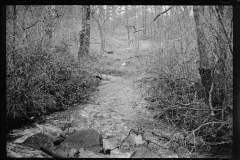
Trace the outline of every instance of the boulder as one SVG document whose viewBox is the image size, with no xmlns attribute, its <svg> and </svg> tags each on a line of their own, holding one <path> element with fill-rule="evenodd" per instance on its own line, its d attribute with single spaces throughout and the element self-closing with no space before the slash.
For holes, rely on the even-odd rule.
<svg viewBox="0 0 240 160">
<path fill-rule="evenodd" d="M 89 130 L 83 130 L 77 131 L 72 134 L 71 134 L 65 138 L 63 142 L 61 143 L 60 147 L 56 149 L 56 152 L 62 154 L 67 155 L 70 151 L 70 150 L 74 148 L 77 149 L 84 148 L 91 151 L 95 153 L 99 153 L 100 149 L 101 148 L 103 147 L 103 143 L 102 136 L 97 130 L 91 129 L 87 129 Z"/>
<path fill-rule="evenodd" d="M 22 144 L 24 146 L 30 147 L 38 150 L 40 149 L 40 146 L 44 146 L 48 148 L 51 148 L 52 146 L 52 138 L 51 138 L 47 135 L 42 133 L 38 133 L 26 139 Z"/>
</svg>

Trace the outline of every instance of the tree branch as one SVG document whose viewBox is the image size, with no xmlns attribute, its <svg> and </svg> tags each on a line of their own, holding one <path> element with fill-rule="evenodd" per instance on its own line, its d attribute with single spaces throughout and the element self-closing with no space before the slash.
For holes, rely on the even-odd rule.
<svg viewBox="0 0 240 160">
<path fill-rule="evenodd" d="M 233 54 L 233 51 L 231 47 L 230 40 L 228 36 L 225 28 L 223 24 L 222 19 L 220 15 L 218 7 L 215 7 L 218 17 L 220 23 L 222 28 L 223 28 L 223 31 L 228 43 L 229 48 L 232 54 Z"/>
<path fill-rule="evenodd" d="M 142 28 L 134 32 L 135 33 L 143 30 L 147 28 L 155 21 L 157 21 L 155 20 L 163 14 L 167 12 L 173 8 L 175 6 L 173 6 L 164 11 L 160 13 L 154 18 L 152 22 L 151 22 L 144 28 Z"/>
<path fill-rule="evenodd" d="M 136 33 L 136 29 L 135 26 L 124 26 L 126 27 L 130 27 L 128 28 L 132 27 L 135 31 Z"/>
<path fill-rule="evenodd" d="M 167 12 L 175 6 L 173 6 L 169 8 L 161 13 L 158 14 L 150 24 L 156 20 L 159 16 Z"/>
<path fill-rule="evenodd" d="M 39 21 L 38 19 L 36 22 L 29 26 L 25 28 L 22 29 L 26 30 L 32 27 L 38 23 Z"/>
</svg>

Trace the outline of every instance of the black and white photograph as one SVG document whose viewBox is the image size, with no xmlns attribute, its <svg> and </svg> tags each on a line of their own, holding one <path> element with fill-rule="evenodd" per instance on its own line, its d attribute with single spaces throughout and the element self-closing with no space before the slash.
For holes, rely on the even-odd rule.
<svg viewBox="0 0 240 160">
<path fill-rule="evenodd" d="M 6 5 L 6 12 L 6 158 L 12 158 L 232 158 L 233 146 L 233 5 L 227 5 L 110 5 L 50 5 Z"/>
</svg>

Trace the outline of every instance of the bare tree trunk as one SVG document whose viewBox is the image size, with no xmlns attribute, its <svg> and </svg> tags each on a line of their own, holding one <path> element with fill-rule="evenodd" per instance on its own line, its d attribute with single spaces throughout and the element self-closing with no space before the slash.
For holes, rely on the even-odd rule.
<svg viewBox="0 0 240 160">
<path fill-rule="evenodd" d="M 144 6 L 142 6 L 142 25 L 143 29 L 145 26 L 144 17 L 145 17 L 144 13 L 145 9 L 144 11 Z M 143 30 L 143 35 L 146 35 L 145 30 Z"/>
<path fill-rule="evenodd" d="M 184 25 L 187 31 L 189 29 L 189 25 L 191 24 L 189 24 L 191 21 L 189 16 L 189 12 L 187 6 L 183 6 L 184 10 L 183 13 L 184 11 L 184 21 L 185 19 L 184 23 L 185 21 Z"/>
<path fill-rule="evenodd" d="M 105 20 L 106 16 L 104 6 L 102 6 L 101 5 L 100 10 L 101 15 L 100 15 L 102 18 L 102 26 L 101 24 L 102 34 L 103 32 L 102 36 L 104 48 L 105 48 L 106 41 L 105 32 L 106 34 L 105 30 L 106 32 L 105 26 L 105 22 L 106 18 Z"/>
<path fill-rule="evenodd" d="M 47 9 L 47 19 L 48 19 L 46 23 L 46 28 L 45 30 L 46 34 L 48 37 L 49 44 L 48 44 L 50 48 L 51 51 L 53 51 L 53 32 L 54 18 L 54 14 L 55 14 L 53 10 L 55 9 L 55 5 L 50 5 L 52 6 L 47 6 L 46 11 Z"/>
<path fill-rule="evenodd" d="M 126 7 L 125 12 L 126 10 L 126 18 L 127 26 L 128 26 L 128 6 L 124 6 Z M 130 37 L 129 32 L 129 28 L 130 27 L 125 27 L 127 28 L 128 38 L 128 45 L 130 45 Z"/>
<path fill-rule="evenodd" d="M 135 21 L 134 23 L 136 28 L 137 28 L 137 6 L 135 6 L 134 9 Z"/>
<path fill-rule="evenodd" d="M 139 44 L 139 35 L 138 37 L 139 32 L 135 33 L 134 34 L 134 38 L 135 46 L 136 50 L 138 50 Z M 137 14 L 137 7 L 136 5 L 134 9 L 135 17 L 135 28 L 138 28 L 138 26 L 137 19 L 138 21 Z"/>
<path fill-rule="evenodd" d="M 113 4 L 112 6 L 112 35 L 113 37 L 116 27 L 116 26 L 114 22 L 116 21 L 114 21 L 116 16 L 116 15 L 115 11 L 116 13 L 116 8 Z"/>
<path fill-rule="evenodd" d="M 16 5 L 13 5 L 13 49 L 12 60 L 14 65 L 15 63 L 15 56 L 16 52 L 15 54 L 16 48 L 16 38 L 17 34 L 16 29 L 17 31 L 17 24 L 16 26 L 17 22 L 17 14 Z"/>
<path fill-rule="evenodd" d="M 226 18 L 224 14 L 224 6 L 217 6 L 216 9 L 218 12 L 217 11 L 218 15 L 218 27 L 219 35 L 218 33 L 217 38 L 220 50 L 220 58 L 224 59 L 225 61 L 227 58 L 227 44 L 225 42 L 227 41 L 224 41 L 224 36 L 226 36 L 222 33 L 224 33 L 224 27 L 226 26 L 221 26 L 221 23 L 222 25 L 225 18 Z M 225 40 L 227 39 L 226 37 Z"/>
<path fill-rule="evenodd" d="M 145 6 L 144 9 L 144 25 L 145 23 L 144 27 L 146 27 L 147 21 L 147 6 Z M 143 34 L 147 35 L 147 29 L 144 29 L 144 30 L 145 33 Z"/>
<path fill-rule="evenodd" d="M 101 54 L 103 54 L 105 52 L 111 54 L 109 53 L 113 53 L 113 51 L 106 51 L 105 48 L 105 41 L 104 32 L 101 25 L 99 20 L 100 16 L 100 14 L 98 19 L 94 17 L 94 14 L 91 14 L 93 19 L 97 22 L 97 25 L 100 33 L 101 45 Z M 101 9 L 100 7 L 99 9 Z M 101 15 L 101 12 L 100 13 Z"/>
<path fill-rule="evenodd" d="M 200 7 L 201 7 L 202 11 L 203 10 L 203 6 L 198 6 L 194 6 L 193 9 L 195 22 L 196 24 L 196 29 L 197 39 L 198 49 L 200 56 L 200 68 L 208 68 L 209 66 L 208 58 L 207 53 L 207 43 L 206 38 L 204 32 L 203 25 L 202 27 L 203 23 L 202 20 L 200 16 Z"/>
<path fill-rule="evenodd" d="M 213 84 L 212 69 L 209 68 L 209 65 L 207 53 L 207 47 L 206 38 L 204 32 L 202 19 L 200 16 L 200 9 L 202 10 L 202 14 L 204 10 L 203 6 L 193 6 L 194 20 L 195 18 L 196 27 L 197 41 L 198 49 L 200 57 L 200 64 L 199 71 L 201 78 L 201 82 L 205 89 L 205 97 L 206 103 L 209 102 L 210 107 L 212 110 L 212 95 L 211 95 L 213 88 Z M 213 110 L 212 111 L 212 115 L 214 115 Z"/>
<path fill-rule="evenodd" d="M 219 53 L 216 57 L 216 60 L 214 76 L 214 98 L 213 102 L 214 102 L 213 106 L 223 106 L 225 102 L 225 96 L 227 93 L 227 89 L 228 87 L 226 66 L 229 55 L 230 57 L 231 47 L 230 37 L 231 29 L 231 22 L 228 20 L 231 20 L 232 16 L 231 14 L 225 14 L 229 11 L 227 10 L 229 6 L 218 6 L 215 8 L 217 12 L 218 28 L 218 33 L 216 37 L 218 44 L 219 49 Z M 224 116 L 222 113 L 222 118 L 223 120 Z M 229 32 L 226 32 L 228 28 Z"/>
<path fill-rule="evenodd" d="M 90 43 L 90 5 L 83 5 L 83 9 L 82 22 L 82 29 L 80 33 L 80 46 L 78 54 L 78 58 L 80 62 L 80 60 L 81 56 L 88 55 L 89 55 Z"/>
<path fill-rule="evenodd" d="M 105 13 L 103 6 L 99 6 L 100 13 L 99 15 L 99 19 L 102 19 L 103 23 L 102 21 L 102 26 L 99 20 L 95 19 L 97 21 L 100 33 L 101 43 L 101 53 L 105 52 L 105 28 L 104 23 L 105 19 L 105 15 L 104 11 Z"/>
<path fill-rule="evenodd" d="M 102 7 L 99 7 L 100 13 L 98 17 L 99 18 L 95 18 L 93 14 L 91 14 L 93 19 L 97 22 L 97 25 L 100 33 L 101 47 L 101 53 L 102 55 L 105 49 L 105 47 L 104 43 L 105 45 L 104 35 L 99 19 L 100 19 L 101 11 L 102 13 L 101 8 Z"/>
<path fill-rule="evenodd" d="M 105 50 L 105 43 L 104 34 L 101 26 L 99 21 L 96 19 L 95 19 L 97 23 L 99 29 L 101 42 L 101 52 L 102 54 Z"/>
</svg>

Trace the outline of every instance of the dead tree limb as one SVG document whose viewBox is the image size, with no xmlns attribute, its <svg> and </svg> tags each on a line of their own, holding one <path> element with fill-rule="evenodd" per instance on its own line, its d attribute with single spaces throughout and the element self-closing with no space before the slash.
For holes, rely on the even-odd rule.
<svg viewBox="0 0 240 160">
<path fill-rule="evenodd" d="M 39 21 L 38 19 L 36 22 L 29 26 L 25 28 L 22 29 L 26 30 L 32 27 L 38 23 Z"/>
<path fill-rule="evenodd" d="M 173 8 L 174 6 L 171 7 L 161 13 L 158 14 L 150 24 L 155 21 L 156 21 L 157 18 L 161 15 L 167 12 Z"/>
<path fill-rule="evenodd" d="M 128 27 L 131 28 L 131 27 L 135 30 L 134 31 L 135 34 L 136 30 L 135 26 L 128 26 L 130 25 L 124 27 Z"/>
<path fill-rule="evenodd" d="M 214 116 L 214 113 L 212 103 L 212 97 L 214 86 L 213 81 L 211 84 L 211 88 L 209 92 L 209 97 L 206 98 L 210 98 L 207 100 L 209 100 L 209 104 L 211 111 L 211 115 Z"/>
<path fill-rule="evenodd" d="M 152 21 L 145 27 L 138 30 L 134 30 L 136 31 L 134 33 L 142 31 L 147 28 L 155 21 L 156 21 L 156 19 L 165 13 L 172 9 L 174 6 L 171 7 L 164 11 L 158 14 L 153 20 L 154 21 Z"/>
</svg>

